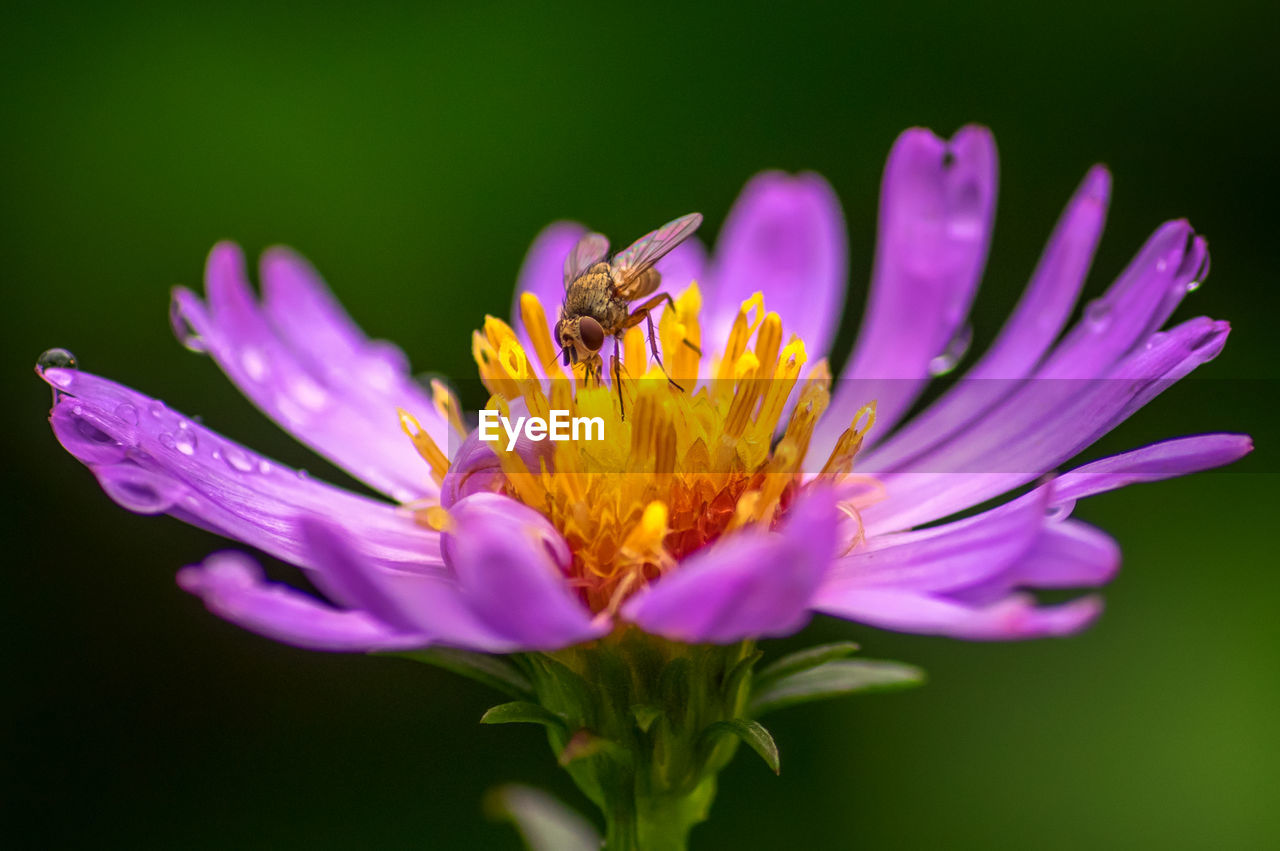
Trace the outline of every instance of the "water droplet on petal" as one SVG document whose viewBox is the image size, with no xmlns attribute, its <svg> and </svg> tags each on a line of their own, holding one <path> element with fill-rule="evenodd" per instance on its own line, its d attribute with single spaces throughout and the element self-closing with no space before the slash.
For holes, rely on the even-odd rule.
<svg viewBox="0 0 1280 851">
<path fill-rule="evenodd" d="M 266 474 L 271 471 L 271 467 L 269 463 L 263 459 L 258 462 L 258 472 L 262 474 Z"/>
<path fill-rule="evenodd" d="M 246 453 L 234 446 L 228 446 L 225 448 L 224 459 L 225 463 L 232 469 L 238 472 L 248 473 L 253 471 L 254 467 L 252 461 Z"/>
<path fill-rule="evenodd" d="M 293 397 L 304 407 L 314 410 L 321 410 L 328 402 L 328 395 L 324 388 L 308 377 L 303 377 L 293 382 L 291 386 Z"/>
<path fill-rule="evenodd" d="M 184 455 L 190 456 L 195 453 L 197 442 L 196 434 L 183 423 L 182 427 L 174 439 L 175 448 Z"/>
<path fill-rule="evenodd" d="M 130 425 L 137 425 L 139 421 L 139 415 L 135 406 L 128 403 L 123 403 L 116 407 L 115 411 L 115 415 Z"/>
<path fill-rule="evenodd" d="M 54 405 L 59 401 L 60 394 L 57 388 L 68 388 L 74 380 L 73 372 L 77 369 L 77 362 L 75 357 L 69 350 L 62 348 L 52 348 L 42 353 L 37 360 L 37 372 L 55 386 L 52 395 Z M 49 374 L 49 370 L 59 370 L 53 374 Z"/>
<path fill-rule="evenodd" d="M 168 432 L 163 432 L 157 437 L 162 446 L 169 449 L 174 449 L 176 446 L 174 435 Z"/>
<path fill-rule="evenodd" d="M 170 303 L 169 317 L 172 330 L 181 345 L 193 352 L 203 354 L 208 352 L 208 344 L 192 325 L 184 313 L 179 298 L 173 298 Z"/>
<path fill-rule="evenodd" d="M 312 418 L 312 413 L 297 402 L 290 396 L 280 392 L 275 398 L 275 405 L 279 414 L 296 426 L 306 425 Z"/>
<path fill-rule="evenodd" d="M 1187 293 L 1193 292 L 1199 289 L 1202 283 L 1200 280 L 1191 280 L 1185 285 L 1185 289 Z"/>
<path fill-rule="evenodd" d="M 254 381 L 261 381 L 268 373 L 268 364 L 262 353 L 255 347 L 246 347 L 241 354 L 241 364 L 248 378 Z"/>
<path fill-rule="evenodd" d="M 308 471 L 300 468 L 296 472 L 297 478 L 304 480 L 309 479 L 310 475 Z"/>
<path fill-rule="evenodd" d="M 1112 318 L 1112 306 L 1103 299 L 1096 299 L 1087 304 L 1084 311 L 1084 317 L 1091 329 L 1097 332 L 1101 332 L 1109 326 Z"/>
<path fill-rule="evenodd" d="M 964 324 L 948 343 L 943 352 L 931 360 L 929 364 L 930 375 L 937 377 L 944 375 L 954 370 L 967 351 L 971 343 L 973 330 L 971 325 Z"/>
<path fill-rule="evenodd" d="M 73 353 L 64 348 L 51 348 L 40 354 L 37 360 L 37 369 L 42 373 L 49 368 L 68 369 L 77 369 L 77 361 Z"/>
<path fill-rule="evenodd" d="M 1051 520 L 1057 520 L 1064 519 L 1071 514 L 1075 506 L 1075 500 L 1069 500 L 1064 502 L 1054 504 L 1049 506 L 1046 510 L 1046 519 Z"/>
<path fill-rule="evenodd" d="M 363 381 L 378 390 L 388 390 L 395 386 L 398 376 L 408 373 L 409 369 L 408 360 L 402 351 L 392 343 L 385 341 L 371 341 L 355 368 Z"/>
<path fill-rule="evenodd" d="M 96 472 L 101 486 L 112 499 L 127 510 L 145 514 L 157 514 L 169 510 L 187 492 L 181 484 L 161 474 L 130 465 L 116 465 L 101 468 Z"/>
</svg>

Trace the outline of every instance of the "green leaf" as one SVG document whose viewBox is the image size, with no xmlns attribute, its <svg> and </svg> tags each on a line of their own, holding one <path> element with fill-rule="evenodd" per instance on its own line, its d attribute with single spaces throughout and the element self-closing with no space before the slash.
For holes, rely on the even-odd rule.
<svg viewBox="0 0 1280 851">
<path fill-rule="evenodd" d="M 766 682 L 753 696 L 749 709 L 752 715 L 758 716 L 777 709 L 796 704 L 863 692 L 890 690 L 918 685 L 924 682 L 925 676 L 921 669 L 897 662 L 870 660 L 837 660 Z"/>
<path fill-rule="evenodd" d="M 702 734 L 704 741 L 710 742 L 716 737 L 727 734 L 734 735 L 750 746 L 766 763 L 775 774 L 780 774 L 780 761 L 777 746 L 768 730 L 756 721 L 741 719 L 736 719 L 729 721 L 717 721 L 705 728 Z"/>
<path fill-rule="evenodd" d="M 500 787 L 490 792 L 486 801 L 486 809 L 491 817 L 511 822 L 516 827 L 529 851 L 598 851 L 602 846 L 602 839 L 595 827 L 582 816 L 545 792 L 527 786 L 512 784 Z"/>
<path fill-rule="evenodd" d="M 502 657 L 451 648 L 430 648 L 421 650 L 385 654 L 433 665 L 470 678 L 516 698 L 528 698 L 533 696 L 533 686 L 521 671 L 513 664 Z"/>
<path fill-rule="evenodd" d="M 851 655 L 860 648 L 855 642 L 842 641 L 811 647 L 785 656 L 771 663 L 760 670 L 755 679 L 757 690 L 766 683 L 793 674 L 820 666 L 828 662 Z"/>
<path fill-rule="evenodd" d="M 524 701 L 516 701 L 493 706 L 481 717 L 480 724 L 531 723 L 567 732 L 567 724 L 563 718 L 538 704 Z"/>
</svg>

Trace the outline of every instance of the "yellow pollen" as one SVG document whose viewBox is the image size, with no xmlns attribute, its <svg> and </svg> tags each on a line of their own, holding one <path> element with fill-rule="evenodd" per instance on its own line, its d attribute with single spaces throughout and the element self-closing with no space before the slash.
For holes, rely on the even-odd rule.
<svg viewBox="0 0 1280 851">
<path fill-rule="evenodd" d="M 874 402 L 859 412 L 816 477 L 802 469 L 815 426 L 829 404 L 831 376 L 825 360 L 810 364 L 803 339 L 785 337 L 782 317 L 766 309 L 763 295 L 757 292 L 741 304 L 722 352 L 701 352 L 701 294 L 695 282 L 655 319 L 663 369 L 650 355 L 650 340 L 642 325 L 628 330 L 621 340 L 621 378 L 615 382 L 607 365 L 603 383 L 584 384 L 580 368 L 570 375 L 560 368 L 546 312 L 534 294 L 522 294 L 519 311 L 543 378 L 538 377 L 516 333 L 501 320 L 489 316 L 472 338 L 473 355 L 490 398 L 487 407 L 506 416 L 518 398 L 533 417 L 564 410 L 572 417 L 599 417 L 604 423 L 604 440 L 550 441 L 535 470 L 502 440 L 490 444 L 506 477 L 505 492 L 542 513 L 563 535 L 573 555 L 569 580 L 594 612 L 613 612 L 625 598 L 727 532 L 753 526 L 768 529 L 784 515 L 801 486 L 818 476 L 838 483 L 850 477 L 853 460 L 874 420 Z M 406 429 L 434 471 L 447 470 L 447 462 L 414 421 L 402 413 Z M 419 511 L 420 521 L 439 529 L 448 525 L 447 512 Z M 851 496 L 840 508 L 854 518 L 867 500 Z"/>
</svg>

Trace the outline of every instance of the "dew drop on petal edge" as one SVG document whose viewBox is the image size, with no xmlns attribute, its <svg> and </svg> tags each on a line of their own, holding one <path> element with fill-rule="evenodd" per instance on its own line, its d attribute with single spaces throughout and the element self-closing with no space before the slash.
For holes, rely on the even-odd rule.
<svg viewBox="0 0 1280 851">
<path fill-rule="evenodd" d="M 967 352 L 972 340 L 973 329 L 971 325 L 965 324 L 948 343 L 943 352 L 932 359 L 929 364 L 929 371 L 932 377 L 940 377 L 954 370 Z"/>
<path fill-rule="evenodd" d="M 170 305 L 169 317 L 172 330 L 179 342 L 190 351 L 202 354 L 208 351 L 208 345 L 187 319 L 178 300 L 174 299 Z"/>
<path fill-rule="evenodd" d="M 77 360 L 73 353 L 64 348 L 56 347 L 47 350 L 40 354 L 37 360 L 37 369 L 42 373 L 50 368 L 77 369 Z"/>
</svg>

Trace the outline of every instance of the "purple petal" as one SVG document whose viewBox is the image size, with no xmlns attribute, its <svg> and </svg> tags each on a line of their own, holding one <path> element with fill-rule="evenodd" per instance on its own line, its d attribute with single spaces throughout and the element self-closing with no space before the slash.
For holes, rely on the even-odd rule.
<svg viewBox="0 0 1280 851">
<path fill-rule="evenodd" d="M 1080 452 L 1197 366 L 1213 358 L 1224 347 L 1229 325 L 1201 317 L 1152 336 L 1147 344 L 1128 356 L 1105 378 L 1089 381 L 1031 380 L 985 417 L 982 424 L 914 461 L 908 471 L 881 477 L 888 498 L 862 512 L 869 534 L 908 528 L 953 514 L 1029 482 Z"/>
<path fill-rule="evenodd" d="M 1100 530 L 1087 524 L 1058 515 L 1057 519 L 1047 522 L 1032 547 L 1004 569 L 980 583 L 950 592 L 946 595 L 949 599 L 969 605 L 989 605 L 1007 597 L 1016 589 L 1071 589 L 1101 586 L 1111 581 L 1120 566 L 1120 548 L 1113 538 Z"/>
<path fill-rule="evenodd" d="M 174 289 L 172 315 L 186 337 L 188 328 L 242 392 L 269 416 L 297 438 L 365 482 L 402 502 L 437 493 L 428 469 L 402 430 L 396 407 L 402 407 L 415 415 L 440 446 L 447 445 L 448 427 L 426 394 L 412 384 L 403 355 L 393 347 L 353 338 L 358 332 L 339 310 L 321 284 L 298 259 L 277 250 L 263 261 L 269 271 L 273 317 L 260 307 L 245 276 L 243 258 L 237 246 L 222 242 L 211 251 L 206 268 L 207 305 L 187 289 Z M 299 316 L 285 318 L 295 308 Z"/>
<path fill-rule="evenodd" d="M 108 494 L 126 509 L 147 514 L 164 513 L 256 547 L 301 567 L 315 567 L 312 555 L 298 535 L 297 518 L 310 514 L 338 518 L 363 541 L 369 556 L 380 566 L 422 572 L 441 571 L 438 534 L 416 524 L 407 511 L 327 485 L 262 457 L 140 393 L 87 372 L 49 368 L 42 376 L 60 393 L 51 417 L 54 432 L 64 447 L 93 471 Z"/>
<path fill-rule="evenodd" d="M 814 493 L 796 504 L 779 533 L 746 532 L 732 535 L 712 548 L 696 554 L 631 599 L 622 608 L 623 617 L 647 631 L 678 641 L 727 643 L 758 636 L 787 635 L 799 629 L 809 620 L 808 603 L 836 552 L 838 515 L 830 493 Z"/>
<path fill-rule="evenodd" d="M 415 413 L 423 427 L 428 429 L 441 448 L 445 448 L 449 437 L 443 418 L 428 392 L 412 377 L 408 362 L 401 349 L 386 341 L 372 340 L 355 324 L 307 260 L 286 247 L 276 246 L 263 253 L 260 265 L 264 310 L 269 323 L 303 363 L 321 373 L 324 384 L 354 405 L 358 403 L 376 411 L 400 407 Z"/>
<path fill-rule="evenodd" d="M 441 506 L 448 508 L 461 499 L 473 493 L 498 491 L 506 484 L 507 479 L 497 455 L 490 443 L 480 439 L 478 430 L 473 430 L 463 441 L 454 456 L 449 470 L 441 484 Z M 552 442 L 530 440 L 522 431 L 513 450 L 522 460 L 529 471 L 538 471 L 544 463 L 549 466 L 552 461 Z M 528 415 L 527 403 L 522 397 L 509 401 L 510 419 Z"/>
<path fill-rule="evenodd" d="M 576 222 L 560 221 L 547 226 L 535 238 L 525 257 L 520 270 L 511 310 L 512 324 L 534 367 L 540 371 L 531 341 L 526 333 L 521 317 L 520 296 L 529 291 L 537 296 L 552 327 L 557 320 L 564 296 L 564 266 L 566 257 L 586 232 L 586 228 Z"/>
<path fill-rule="evenodd" d="M 449 512 L 454 526 L 442 537 L 446 562 L 453 570 L 469 606 L 484 627 L 527 650 L 549 651 L 596 638 L 610 631 L 608 623 L 592 620 L 591 614 L 571 590 L 563 573 L 572 559 L 566 542 L 540 513 L 507 497 L 490 493 L 475 493 L 454 504 Z"/>
<path fill-rule="evenodd" d="M 843 214 L 837 197 L 823 178 L 810 172 L 792 176 L 779 172 L 768 172 L 755 176 L 743 190 L 729 214 L 717 242 L 714 263 L 705 292 L 703 350 L 720 353 L 742 302 L 761 290 L 766 308 L 779 313 L 787 324 L 785 335 L 798 334 L 804 339 L 811 362 L 827 355 L 843 306 L 847 274 L 847 244 Z"/>
<path fill-rule="evenodd" d="M 350 607 L 359 609 L 400 630 L 427 637 L 432 644 L 442 644 L 485 652 L 510 652 L 520 648 L 513 642 L 505 639 L 483 625 L 472 612 L 455 578 L 441 574 L 403 571 L 380 566 L 362 554 L 362 543 L 337 526 L 309 518 L 300 524 L 303 538 L 313 554 L 317 569 L 314 577 L 317 585 L 330 597 Z"/>
<path fill-rule="evenodd" d="M 887 163 L 882 188 L 877 249 L 871 289 L 859 336 L 814 443 L 816 455 L 824 457 L 859 408 L 870 399 L 878 400 L 877 427 L 868 439 L 881 438 L 899 421 L 929 380 L 932 361 L 945 353 L 961 332 L 984 266 L 991 233 L 996 198 L 997 166 L 994 141 L 986 127 L 966 126 L 947 143 L 925 129 L 907 130 L 896 142 Z"/>
<path fill-rule="evenodd" d="M 838 560 L 824 581 L 822 594 L 853 593 L 853 588 L 886 587 L 925 592 L 948 592 L 980 583 L 1003 571 L 1032 548 L 1045 527 L 1051 489 L 1042 487 L 1031 499 L 1023 499 L 962 520 L 922 530 L 877 536 L 850 555 Z"/>
<path fill-rule="evenodd" d="M 1209 434 L 1169 440 L 1088 463 L 1059 477 L 1054 484 L 1056 498 L 1063 501 L 1074 500 L 1137 483 L 1157 481 L 1202 471 L 1232 463 L 1253 450 L 1252 440 L 1248 435 L 1226 434 Z"/>
<path fill-rule="evenodd" d="M 1083 318 L 1053 351 L 1035 376 L 1042 379 L 1089 378 L 1102 374 L 1135 346 L 1163 326 L 1192 283 L 1200 280 L 1207 271 L 1208 258 L 1207 243 L 1184 221 L 1172 221 L 1159 227 L 1124 271 L 1102 297 L 1086 305 Z"/>
<path fill-rule="evenodd" d="M 429 643 L 425 636 L 402 632 L 365 612 L 336 610 L 311 597 L 282 585 L 265 581 L 261 569 L 253 560 L 239 553 L 223 552 L 209 556 L 202 565 L 186 567 L 177 574 L 177 582 L 185 590 L 201 597 L 210 611 L 246 629 L 274 640 L 306 649 L 345 652 L 365 652 L 417 648 Z"/>
<path fill-rule="evenodd" d="M 1069 635 L 1082 629 L 1094 620 L 1101 611 L 1101 601 L 1095 597 L 1089 597 L 1054 606 L 1037 607 L 1028 595 L 1012 595 L 988 606 L 972 606 L 950 599 L 905 590 L 866 588 L 851 588 L 843 593 L 823 596 L 814 607 L 824 613 L 890 630 L 922 634 L 944 635 L 967 640 L 1016 640 Z"/>
<path fill-rule="evenodd" d="M 1017 387 L 1017 381 L 1033 371 L 1066 324 L 1084 282 L 1104 224 L 1110 189 L 1110 175 L 1103 166 L 1095 166 L 1087 175 L 1062 214 L 1022 298 L 994 342 L 982 358 L 938 400 L 858 461 L 863 469 L 882 471 L 898 468 L 913 455 L 917 455 L 970 425 L 976 418 Z"/>
</svg>

